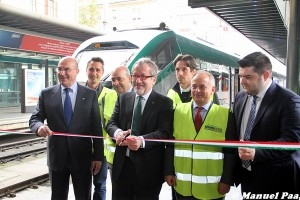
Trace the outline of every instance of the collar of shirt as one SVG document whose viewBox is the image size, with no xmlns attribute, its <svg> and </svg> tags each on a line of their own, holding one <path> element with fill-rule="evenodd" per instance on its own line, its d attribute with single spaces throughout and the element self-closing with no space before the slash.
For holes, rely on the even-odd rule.
<svg viewBox="0 0 300 200">
<path fill-rule="evenodd" d="M 149 92 L 141 96 L 144 98 L 141 99 L 142 109 L 142 113 L 144 109 L 147 101 L 152 91 L 152 88 Z M 137 99 L 139 99 L 137 97 L 141 95 L 137 95 L 136 93 L 135 101 L 136 100 L 134 104 L 134 109 L 137 103 Z"/>
<path fill-rule="evenodd" d="M 211 105 L 211 102 L 209 102 L 206 104 L 202 106 L 197 105 L 193 100 L 193 118 L 195 118 L 196 113 L 197 109 L 194 108 L 198 107 L 202 107 L 203 108 L 200 113 L 202 120 L 203 122 L 207 114 L 208 110 Z"/>
<path fill-rule="evenodd" d="M 191 86 L 187 87 L 189 88 L 183 89 L 180 85 L 180 91 L 181 93 L 186 92 L 190 92 L 191 90 Z"/>
<path fill-rule="evenodd" d="M 72 87 L 68 87 L 72 90 L 70 92 L 74 94 L 78 94 L 77 93 L 78 86 L 76 81 L 73 85 L 70 86 Z M 64 89 L 67 88 L 62 85 L 61 86 L 61 94 L 65 93 L 64 92 Z"/>
<path fill-rule="evenodd" d="M 144 101 L 146 102 L 150 95 L 152 91 L 152 88 L 149 92 L 143 95 L 141 95 L 142 96 Z M 136 94 L 136 97 L 140 96 L 140 95 Z M 138 98 L 136 98 L 136 99 L 137 99 Z"/>
<path fill-rule="evenodd" d="M 71 87 L 68 87 L 72 90 L 69 91 L 69 95 L 71 100 L 73 111 L 74 109 L 75 102 L 76 100 L 78 86 L 76 81 Z M 61 85 L 62 103 L 63 106 L 64 104 L 64 103 L 66 95 L 65 90 L 64 92 L 65 87 Z"/>
<path fill-rule="evenodd" d="M 197 105 L 193 100 L 193 109 L 195 109 L 197 107 L 201 107 L 207 111 L 208 111 L 209 108 L 212 102 L 210 101 L 206 104 L 202 106 Z"/>
</svg>

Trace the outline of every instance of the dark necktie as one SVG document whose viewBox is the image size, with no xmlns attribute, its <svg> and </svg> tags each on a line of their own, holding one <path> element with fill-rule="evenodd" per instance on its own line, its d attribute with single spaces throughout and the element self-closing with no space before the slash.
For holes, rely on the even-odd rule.
<svg viewBox="0 0 300 200">
<path fill-rule="evenodd" d="M 138 96 L 138 101 L 135 107 L 133 115 L 132 124 L 131 134 L 134 135 L 138 135 L 138 129 L 139 125 L 142 112 L 142 106 L 141 101 L 143 97 L 142 96 Z"/>
<path fill-rule="evenodd" d="M 256 100 L 257 96 L 253 96 L 252 99 L 252 100 L 249 116 L 247 124 L 245 131 L 244 137 L 244 141 L 246 141 L 250 140 L 250 137 L 253 125 L 255 120 L 256 104 Z M 242 160 L 242 165 L 246 168 L 248 168 L 251 164 L 250 160 Z"/>
<path fill-rule="evenodd" d="M 182 103 L 190 102 L 191 100 L 191 92 L 190 91 L 188 92 L 182 92 L 181 97 L 181 99 Z"/>
<path fill-rule="evenodd" d="M 66 88 L 64 89 L 66 94 L 65 96 L 64 107 L 64 113 L 66 121 L 67 128 L 68 127 L 69 127 L 71 120 L 73 112 L 72 107 L 72 105 L 69 93 L 71 89 L 70 88 Z"/>
<path fill-rule="evenodd" d="M 200 132 L 199 131 L 202 125 L 202 118 L 200 113 L 203 108 L 202 107 L 198 107 L 195 109 L 197 109 L 195 117 L 195 124 L 196 132 Z"/>
</svg>

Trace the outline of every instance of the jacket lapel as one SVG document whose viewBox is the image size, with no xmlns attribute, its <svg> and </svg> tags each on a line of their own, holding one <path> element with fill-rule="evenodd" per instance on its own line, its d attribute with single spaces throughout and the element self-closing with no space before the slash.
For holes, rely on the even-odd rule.
<svg viewBox="0 0 300 200">
<path fill-rule="evenodd" d="M 63 121 L 65 121 L 64 116 L 63 106 L 62 103 L 61 86 L 60 84 L 59 84 L 55 86 L 52 91 L 51 96 L 51 102 L 53 105 L 57 105 L 59 106 L 58 113 L 59 111 L 58 116 Z"/>
<path fill-rule="evenodd" d="M 130 95 L 126 96 L 126 97 L 125 101 L 129 103 L 129 106 L 126 106 L 126 112 L 124 113 L 129 113 L 128 119 L 130 120 L 126 120 L 127 122 L 126 127 L 128 127 L 128 129 L 132 129 L 131 128 L 133 113 L 134 105 L 136 93 L 134 92 L 130 92 Z"/>
<path fill-rule="evenodd" d="M 240 102 L 239 100 L 240 104 L 238 106 L 237 110 L 241 112 L 238 112 L 238 117 L 237 115 L 238 123 L 238 127 L 241 127 L 241 124 L 243 116 L 244 111 L 248 97 L 248 95 L 244 93 L 243 97 L 242 95 Z"/>
<path fill-rule="evenodd" d="M 253 129 L 254 128 L 258 121 L 259 121 L 263 114 L 266 110 L 274 101 L 276 92 L 275 93 L 276 88 L 276 84 L 273 82 L 269 88 L 266 92 L 263 98 L 259 109 L 256 115 L 255 120 L 253 125 Z"/>
<path fill-rule="evenodd" d="M 146 122 L 148 119 L 149 118 L 149 114 L 154 110 L 155 110 L 155 108 L 157 104 L 157 100 L 156 96 L 157 98 L 156 92 L 152 90 L 151 94 L 150 94 L 146 104 L 143 111 L 141 118 L 141 120 L 139 126 L 139 127 L 143 127 Z"/>
</svg>

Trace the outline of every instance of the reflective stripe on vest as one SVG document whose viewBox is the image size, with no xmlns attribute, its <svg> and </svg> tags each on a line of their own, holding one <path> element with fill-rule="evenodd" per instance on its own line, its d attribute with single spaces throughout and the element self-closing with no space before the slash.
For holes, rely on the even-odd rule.
<svg viewBox="0 0 300 200">
<path fill-rule="evenodd" d="M 197 159 L 212 159 L 214 160 L 223 159 L 224 157 L 223 153 L 219 152 L 193 152 L 189 150 L 181 150 L 175 149 L 174 156 L 177 157 L 183 157 Z"/>
<path fill-rule="evenodd" d="M 196 183 L 206 184 L 211 183 L 218 183 L 220 181 L 221 177 L 222 176 L 197 176 L 189 174 L 176 173 L 176 176 L 177 180 L 186 181 Z"/>
<path fill-rule="evenodd" d="M 112 153 L 114 153 L 116 148 L 117 147 L 113 146 L 106 145 L 107 150 Z"/>
</svg>

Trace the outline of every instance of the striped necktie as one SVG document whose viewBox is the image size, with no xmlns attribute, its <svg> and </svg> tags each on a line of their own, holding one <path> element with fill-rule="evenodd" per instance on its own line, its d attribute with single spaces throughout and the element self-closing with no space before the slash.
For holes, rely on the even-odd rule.
<svg viewBox="0 0 300 200">
<path fill-rule="evenodd" d="M 252 99 L 252 100 L 249 116 L 248 121 L 245 132 L 244 137 L 244 141 L 246 141 L 250 140 L 251 133 L 255 119 L 256 106 L 256 102 L 257 96 L 253 96 Z M 248 168 L 251 164 L 250 160 L 242 160 L 242 163 L 243 167 Z"/>
</svg>

